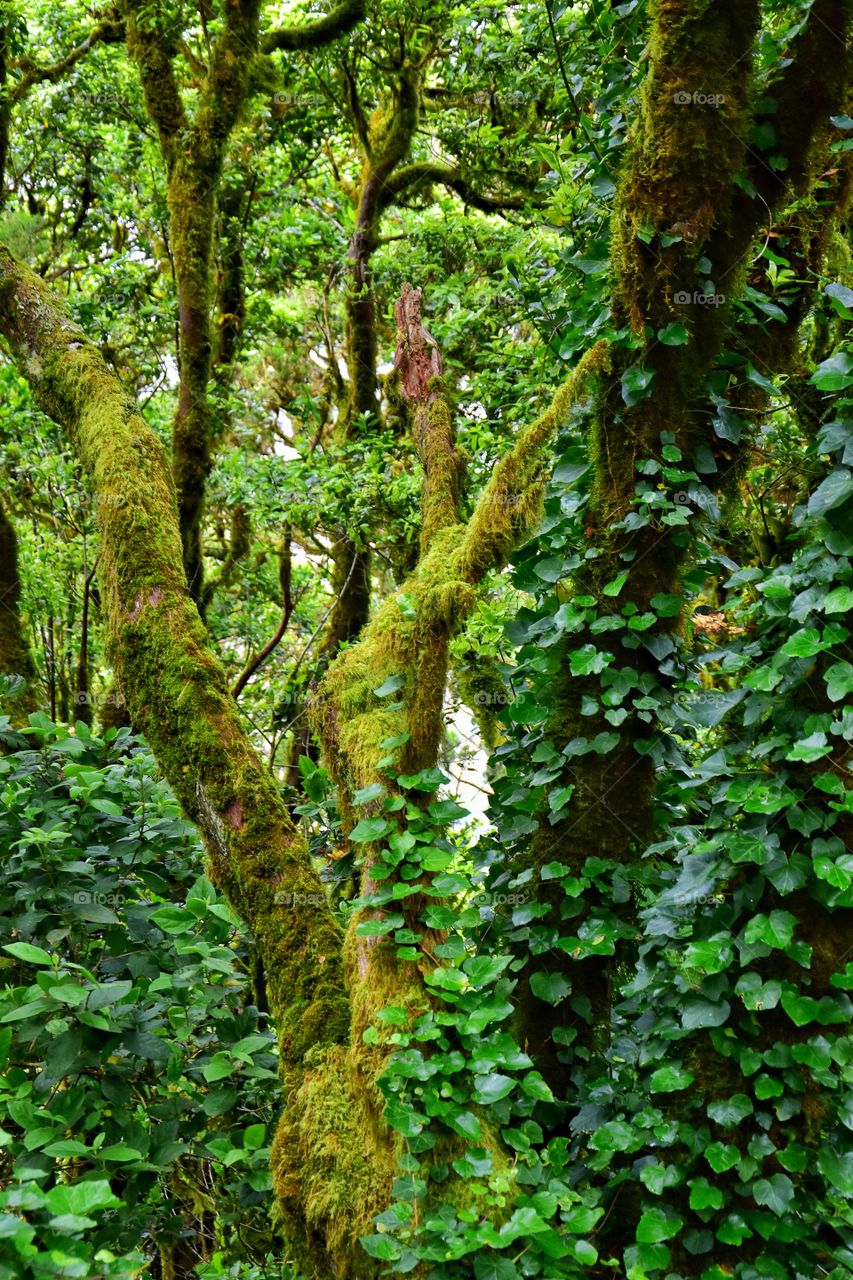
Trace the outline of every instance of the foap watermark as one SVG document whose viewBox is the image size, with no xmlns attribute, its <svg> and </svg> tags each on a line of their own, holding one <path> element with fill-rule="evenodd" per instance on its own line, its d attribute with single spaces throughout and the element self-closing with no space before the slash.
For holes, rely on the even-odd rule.
<svg viewBox="0 0 853 1280">
<path fill-rule="evenodd" d="M 274 896 L 274 904 L 294 909 L 305 906 L 320 906 L 327 905 L 327 899 L 323 893 L 305 893 L 285 891 L 277 891 Z"/>
<path fill-rule="evenodd" d="M 501 894 L 482 891 L 475 894 L 470 900 L 470 905 L 482 908 L 490 908 L 494 909 L 504 906 L 516 906 L 521 905 L 528 901 L 529 895 L 523 893 Z"/>
<path fill-rule="evenodd" d="M 718 108 L 725 103 L 726 97 L 722 94 L 711 94 L 704 91 L 679 91 L 673 94 L 673 103 L 680 106 L 687 105 L 712 106 Z"/>
<path fill-rule="evenodd" d="M 79 906 L 106 906 L 112 908 L 120 908 L 127 900 L 124 894 L 118 893 L 103 893 L 84 891 L 76 891 L 73 896 L 73 904 Z"/>
<path fill-rule="evenodd" d="M 677 491 L 672 495 L 674 503 L 707 510 L 716 520 L 720 514 L 720 505 L 712 493 L 695 493 L 687 491 Z"/>
<path fill-rule="evenodd" d="M 505 707 L 511 704 L 513 700 L 512 695 L 504 691 L 491 691 L 481 690 L 476 693 L 474 697 L 474 701 L 478 706 L 487 707 Z"/>
<path fill-rule="evenodd" d="M 97 708 L 115 707 L 123 709 L 126 705 L 126 700 L 121 693 L 112 690 L 101 698 L 86 691 L 77 691 L 73 698 L 75 706 L 91 706 Z"/>
<path fill-rule="evenodd" d="M 673 296 L 673 304 L 679 306 L 704 306 L 719 307 L 725 304 L 725 295 L 718 293 L 704 293 L 698 290 L 690 291 L 677 291 Z"/>
<path fill-rule="evenodd" d="M 672 895 L 671 901 L 678 906 L 698 906 L 719 905 L 724 899 L 725 895 L 721 892 L 716 894 L 710 893 L 687 892 Z"/>
<path fill-rule="evenodd" d="M 296 108 L 305 107 L 310 108 L 328 105 L 329 100 L 321 94 L 302 93 L 300 94 L 284 91 L 273 93 L 272 100 L 276 106 L 290 108 Z"/>
</svg>

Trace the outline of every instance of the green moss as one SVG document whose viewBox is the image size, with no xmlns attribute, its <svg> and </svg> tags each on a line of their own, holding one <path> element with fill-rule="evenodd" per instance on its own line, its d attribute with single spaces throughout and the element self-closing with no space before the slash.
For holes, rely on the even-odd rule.
<svg viewBox="0 0 853 1280">
<path fill-rule="evenodd" d="M 455 664 L 454 670 L 460 697 L 474 715 L 484 745 L 491 751 L 499 745 L 502 739 L 498 721 L 497 710 L 506 704 L 507 693 L 497 660 L 487 653 L 471 653 L 468 661 Z"/>
<path fill-rule="evenodd" d="M 460 518 L 460 505 L 465 472 L 464 455 L 456 448 L 450 402 L 443 380 L 435 378 L 430 381 L 430 402 L 416 407 L 412 415 L 412 432 L 419 457 L 426 462 L 422 504 L 421 552 L 425 554 L 439 530 L 456 525 Z"/>
<path fill-rule="evenodd" d="M 248 924 L 265 962 L 269 1004 L 279 1036 L 282 1076 L 287 1093 L 298 1092 L 308 1052 L 345 1045 L 349 1030 L 349 1006 L 343 978 L 342 938 L 301 836 L 293 827 L 277 787 L 252 750 L 218 664 L 207 645 L 204 626 L 186 591 L 173 486 L 160 443 L 127 401 L 124 391 L 101 357 L 60 311 L 43 283 L 0 249 L 0 326 L 43 408 L 67 429 L 96 491 L 100 544 L 99 581 L 108 623 L 108 642 L 118 680 L 127 699 L 133 722 L 145 735 L 188 816 L 199 825 L 208 849 L 210 874 Z"/>
<path fill-rule="evenodd" d="M 326 1280 L 337 1277 L 355 1280 L 375 1275 L 375 1263 L 359 1248 L 358 1236 L 372 1232 L 372 1218 L 388 1204 L 396 1168 L 397 1144 L 378 1132 L 356 1069 L 345 1049 L 336 1046 L 307 1053 L 301 1083 L 291 1097 L 278 1127 L 270 1159 L 276 1195 L 276 1218 L 287 1244 L 287 1255 L 310 1280 Z"/>
</svg>

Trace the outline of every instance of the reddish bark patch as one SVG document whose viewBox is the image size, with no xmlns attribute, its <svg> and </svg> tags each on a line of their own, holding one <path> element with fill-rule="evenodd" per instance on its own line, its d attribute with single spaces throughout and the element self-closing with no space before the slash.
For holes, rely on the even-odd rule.
<svg viewBox="0 0 853 1280">
<path fill-rule="evenodd" d="M 235 798 L 228 806 L 226 810 L 226 817 L 232 829 L 239 830 L 242 826 L 242 808 L 239 800 Z"/>
<path fill-rule="evenodd" d="M 435 340 L 423 324 L 421 311 L 422 289 L 413 289 L 409 282 L 404 284 L 394 311 L 398 327 L 398 340 L 394 360 L 394 368 L 399 375 L 402 394 L 407 398 L 422 402 L 431 401 L 435 396 L 428 391 L 431 378 L 442 376 L 442 361 L 440 351 Z"/>
<path fill-rule="evenodd" d="M 133 607 L 129 612 L 128 616 L 129 622 L 136 622 L 141 616 L 145 603 L 156 606 L 161 602 L 164 596 L 164 592 L 162 588 L 156 587 L 149 593 L 147 601 L 144 601 L 143 596 L 141 592 L 136 595 Z"/>
</svg>

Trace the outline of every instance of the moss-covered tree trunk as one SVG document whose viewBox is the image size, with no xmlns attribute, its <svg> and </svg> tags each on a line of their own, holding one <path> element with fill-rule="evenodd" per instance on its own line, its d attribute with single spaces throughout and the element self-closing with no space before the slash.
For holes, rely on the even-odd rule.
<svg viewBox="0 0 853 1280">
<path fill-rule="evenodd" d="M 145 735 L 188 816 L 198 825 L 208 847 L 210 874 L 249 925 L 264 960 L 269 1004 L 279 1036 L 282 1078 L 291 1118 L 307 1091 L 325 1095 L 349 1032 L 349 1007 L 343 983 L 341 937 L 321 883 L 311 867 L 305 843 L 294 828 L 276 786 L 251 747 L 186 586 L 174 488 L 160 443 L 129 401 L 115 375 L 39 279 L 2 248 L 0 252 L 0 329 L 41 407 L 66 430 L 95 492 L 100 542 L 98 577 L 107 622 L 109 650 L 134 723 Z M 277 1187 L 293 1251 L 315 1257 L 316 1276 L 328 1274 L 317 1261 L 341 1227 L 317 1215 L 307 1224 L 303 1178 L 295 1177 Z"/>
<path fill-rule="evenodd" d="M 194 119 L 188 118 L 173 66 L 176 44 L 164 15 L 146 5 L 128 4 L 128 52 L 139 68 L 148 113 L 156 127 L 167 178 L 170 245 L 177 287 L 179 395 L 172 436 L 172 465 L 177 493 L 185 570 L 192 597 L 202 609 L 205 602 L 202 540 L 205 490 L 213 458 L 213 411 L 209 393 L 213 354 L 212 315 L 215 293 L 213 278 L 214 235 L 217 219 L 217 190 L 227 145 L 246 98 L 251 61 L 257 49 L 260 0 L 240 0 L 226 8 L 226 22 L 210 56 L 210 65 Z"/>
</svg>

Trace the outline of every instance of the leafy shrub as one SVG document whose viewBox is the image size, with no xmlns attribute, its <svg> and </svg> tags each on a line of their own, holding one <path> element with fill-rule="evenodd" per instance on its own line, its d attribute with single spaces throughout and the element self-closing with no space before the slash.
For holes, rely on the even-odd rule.
<svg viewBox="0 0 853 1280">
<path fill-rule="evenodd" d="M 0 1278 L 136 1274 L 154 1259 L 192 1266 L 218 1248 L 223 1259 L 262 1260 L 273 1245 L 267 1220 L 269 1201 L 268 1149 L 278 1092 L 274 1039 L 248 982 L 251 942 L 203 873 L 203 852 L 143 743 L 124 730 L 97 738 L 79 722 L 72 736 L 39 714 L 25 737 L 3 735 L 15 749 L 0 759 L 0 844 L 4 870 L 0 899 L 4 938 L 0 971 Z"/>
</svg>

